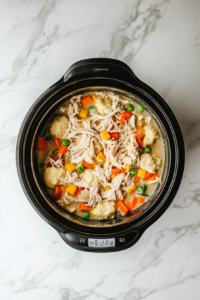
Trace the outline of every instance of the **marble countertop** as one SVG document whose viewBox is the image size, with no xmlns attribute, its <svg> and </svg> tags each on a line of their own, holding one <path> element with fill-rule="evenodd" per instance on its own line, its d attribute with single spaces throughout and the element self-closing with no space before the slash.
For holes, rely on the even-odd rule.
<svg viewBox="0 0 200 300">
<path fill-rule="evenodd" d="M 0 95 L 1 99 L 0 120 L 0 184 L 1 188 L 0 233 L 0 298 L 12 300 L 68 300 L 77 299 L 98 300 L 113 299 L 140 300 L 166 300 L 170 299 L 199 300 L 200 288 L 200 170 L 200 18 L 200 0 L 100 0 L 74 0 L 48 0 L 26 1 L 2 0 L 0 6 Z M 93 254 L 76 251 L 65 244 L 54 230 L 38 216 L 27 200 L 18 181 L 15 162 L 15 149 L 18 132 L 24 116 L 32 104 L 41 93 L 60 78 L 71 64 L 81 59 L 92 57 L 109 57 L 119 59 L 128 64 L 139 78 L 154 88 L 166 101 L 174 112 L 180 124 L 184 137 L 186 152 L 186 161 L 183 179 L 177 195 L 166 213 L 146 231 L 140 240 L 134 247 L 119 253 Z"/>
</svg>

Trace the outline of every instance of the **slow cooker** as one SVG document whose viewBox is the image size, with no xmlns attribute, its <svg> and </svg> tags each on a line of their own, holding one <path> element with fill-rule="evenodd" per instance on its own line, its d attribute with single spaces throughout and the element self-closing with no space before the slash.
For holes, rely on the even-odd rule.
<svg viewBox="0 0 200 300">
<path fill-rule="evenodd" d="M 16 156 L 18 175 L 23 189 L 30 203 L 39 215 L 56 230 L 64 241 L 73 248 L 84 251 L 97 252 L 108 252 L 124 250 L 135 244 L 141 237 L 145 230 L 159 218 L 166 210 L 174 198 L 179 187 L 183 173 L 184 165 L 184 145 L 182 135 L 177 120 L 168 105 L 154 90 L 137 78 L 133 71 L 124 63 L 118 60 L 101 58 L 83 60 L 75 63 L 68 69 L 61 79 L 50 87 L 37 99 L 28 112 L 23 122 L 18 136 Z M 75 95 L 90 91 L 101 91 L 104 90 L 118 93 L 136 101 L 144 106 L 146 110 L 150 113 L 159 127 L 163 139 L 165 155 L 164 170 L 159 184 L 151 198 L 136 210 L 129 214 L 118 219 L 97 221 L 99 220 L 86 220 L 72 214 L 56 204 L 47 193 L 39 175 L 37 160 L 36 146 L 38 137 L 46 121 L 51 115 L 53 111 L 65 101 Z"/>
</svg>

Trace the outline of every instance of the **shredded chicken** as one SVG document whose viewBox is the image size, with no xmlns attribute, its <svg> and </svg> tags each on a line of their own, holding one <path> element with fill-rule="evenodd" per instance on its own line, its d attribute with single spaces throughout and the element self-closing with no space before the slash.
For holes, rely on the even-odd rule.
<svg viewBox="0 0 200 300">
<path fill-rule="evenodd" d="M 101 98 L 106 103 L 111 103 L 112 107 L 112 111 L 105 115 L 98 113 L 90 113 L 87 119 L 80 119 L 78 115 L 81 109 L 81 103 L 82 95 L 71 97 L 69 107 L 61 107 L 59 111 L 63 112 L 67 111 L 69 122 L 68 127 L 63 137 L 71 140 L 68 150 L 63 159 L 59 158 L 56 162 L 48 155 L 45 163 L 50 162 L 53 166 L 62 167 L 64 162 L 70 161 L 74 164 L 78 164 L 84 161 L 92 165 L 96 161 L 98 161 L 96 157 L 99 152 L 103 151 L 106 161 L 103 166 L 97 165 L 94 171 L 100 182 L 100 187 L 95 187 L 83 180 L 81 176 L 74 172 L 67 171 L 65 178 L 59 178 L 61 185 L 68 185 L 72 183 L 79 187 L 83 187 L 89 189 L 90 193 L 89 200 L 81 200 L 81 197 L 71 196 L 66 193 L 61 199 L 67 204 L 74 202 L 87 202 L 87 205 L 94 207 L 103 200 L 104 201 L 123 199 L 126 194 L 126 189 L 134 183 L 134 180 L 130 173 L 121 173 L 111 180 L 112 168 L 116 167 L 120 169 L 125 165 L 139 165 L 140 161 L 138 144 L 136 140 L 136 121 L 144 119 L 147 124 L 151 122 L 151 117 L 145 117 L 138 112 L 133 111 L 130 119 L 125 124 L 121 125 L 120 119 L 121 113 L 125 111 L 124 106 L 130 102 L 119 95 L 109 92 L 95 92 L 96 96 Z M 105 131 L 112 133 L 118 133 L 120 137 L 116 140 L 112 139 L 107 140 L 101 139 L 100 132 Z M 105 186 L 110 188 L 104 191 Z"/>
<path fill-rule="evenodd" d="M 98 188 L 96 187 L 91 187 L 90 190 L 90 195 L 88 203 L 89 206 L 91 206 L 95 207 L 96 205 L 97 204 L 101 202 L 102 200 L 102 199 L 98 192 Z"/>
<path fill-rule="evenodd" d="M 75 172 L 72 173 L 68 171 L 67 170 L 66 175 L 64 178 L 59 178 L 61 185 L 64 185 L 74 183 L 78 180 L 78 174 Z"/>
</svg>

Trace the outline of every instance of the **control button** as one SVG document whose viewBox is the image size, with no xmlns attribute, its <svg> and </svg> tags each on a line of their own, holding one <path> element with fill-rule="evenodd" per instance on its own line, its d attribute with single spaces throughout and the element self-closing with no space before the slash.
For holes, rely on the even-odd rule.
<svg viewBox="0 0 200 300">
<path fill-rule="evenodd" d="M 119 238 L 119 242 L 125 242 L 125 238 Z"/>
<path fill-rule="evenodd" d="M 79 241 L 80 242 L 78 243 L 85 244 L 86 240 L 85 238 L 80 238 Z"/>
</svg>

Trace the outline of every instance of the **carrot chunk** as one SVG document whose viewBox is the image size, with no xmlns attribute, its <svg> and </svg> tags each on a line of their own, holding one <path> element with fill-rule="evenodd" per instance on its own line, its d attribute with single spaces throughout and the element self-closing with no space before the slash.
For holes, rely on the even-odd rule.
<svg viewBox="0 0 200 300">
<path fill-rule="evenodd" d="M 125 201 L 125 205 L 127 206 L 130 211 L 132 211 L 132 206 L 130 202 L 129 201 Z"/>
<path fill-rule="evenodd" d="M 117 203 L 117 207 L 120 208 L 121 211 L 125 214 L 126 214 L 130 211 L 129 210 L 122 200 L 118 200 Z"/>
<path fill-rule="evenodd" d="M 139 145 L 139 147 L 142 147 L 143 146 L 142 139 L 144 136 L 144 128 L 139 126 L 138 125 L 136 132 L 136 139 Z"/>
<path fill-rule="evenodd" d="M 87 205 L 83 202 L 81 203 L 80 204 L 79 208 L 80 210 L 81 211 L 85 211 L 90 210 L 93 208 L 90 206 L 85 206 Z"/>
<path fill-rule="evenodd" d="M 38 149 L 41 150 L 45 150 L 46 149 L 47 143 L 44 137 L 39 137 L 38 144 Z"/>
<path fill-rule="evenodd" d="M 122 167 L 121 169 L 121 173 L 125 173 L 125 168 Z"/>
<path fill-rule="evenodd" d="M 157 180 L 155 179 L 159 177 L 157 173 L 156 174 L 148 173 L 147 173 L 145 177 L 145 181 L 150 181 Z"/>
<path fill-rule="evenodd" d="M 81 104 L 83 105 L 87 105 L 93 102 L 93 101 L 92 97 L 88 96 L 87 97 L 81 100 Z"/>
<path fill-rule="evenodd" d="M 90 164 L 84 161 L 83 162 L 83 166 L 86 168 L 93 168 L 93 164 Z"/>
<path fill-rule="evenodd" d="M 122 124 L 126 124 L 124 123 L 129 120 L 131 118 L 132 114 L 132 112 L 130 111 L 125 111 L 127 112 L 123 112 L 121 115 L 120 123 Z"/>
<path fill-rule="evenodd" d="M 112 168 L 112 172 L 114 175 L 118 175 L 121 171 L 121 170 L 115 167 Z"/>
<path fill-rule="evenodd" d="M 141 203 L 141 204 L 145 202 L 145 198 L 143 197 L 138 197 L 139 203 Z"/>
<path fill-rule="evenodd" d="M 62 190 L 61 191 L 61 186 L 56 186 L 55 189 L 54 198 L 57 199 L 60 197 Z"/>
<path fill-rule="evenodd" d="M 140 182 L 140 177 L 136 176 L 135 175 L 134 180 L 137 184 L 138 183 Z"/>
<path fill-rule="evenodd" d="M 54 143 L 58 149 L 59 148 L 61 147 L 60 139 L 58 138 L 57 138 L 55 140 L 54 138 Z"/>
<path fill-rule="evenodd" d="M 63 155 L 67 152 L 68 146 L 61 146 L 57 154 L 58 158 L 60 155 Z"/>
<path fill-rule="evenodd" d="M 116 132 L 112 133 L 110 133 L 110 139 L 114 138 L 112 139 L 117 140 L 118 140 L 119 134 Z"/>
<path fill-rule="evenodd" d="M 136 207 L 138 202 L 138 198 L 136 197 L 135 196 L 131 202 L 132 209 L 133 208 L 135 208 Z"/>
</svg>

